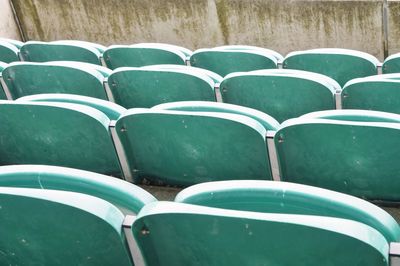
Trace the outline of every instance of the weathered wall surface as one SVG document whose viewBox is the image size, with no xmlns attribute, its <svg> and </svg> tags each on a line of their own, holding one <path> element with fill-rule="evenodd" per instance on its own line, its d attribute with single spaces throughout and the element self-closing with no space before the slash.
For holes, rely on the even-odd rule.
<svg viewBox="0 0 400 266">
<path fill-rule="evenodd" d="M 0 38 L 9 38 L 19 40 L 21 39 L 19 31 L 16 24 L 10 4 L 9 0 L 0 0 Z"/>
<path fill-rule="evenodd" d="M 265 47 L 276 50 L 284 55 L 291 51 L 305 49 L 323 47 L 337 47 L 354 49 L 364 51 L 383 59 L 384 51 L 383 16 L 383 0 L 56 0 L 12 0 L 25 36 L 29 40 L 40 40 L 75 39 L 91 41 L 107 45 L 114 44 L 125 44 L 143 42 L 162 42 L 180 45 L 192 49 L 229 44 L 245 44 Z M 393 30 L 389 35 L 391 41 L 390 48 L 394 51 L 400 50 L 400 5 L 390 0 L 390 29 Z"/>
</svg>

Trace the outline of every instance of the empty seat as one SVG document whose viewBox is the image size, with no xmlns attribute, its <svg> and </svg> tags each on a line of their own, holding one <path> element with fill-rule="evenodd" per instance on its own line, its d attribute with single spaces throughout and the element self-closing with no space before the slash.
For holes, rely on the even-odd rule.
<svg viewBox="0 0 400 266">
<path fill-rule="evenodd" d="M 51 61 L 47 64 L 62 66 L 80 68 L 87 69 L 87 68 L 96 70 L 98 72 L 105 78 L 107 78 L 112 72 L 112 70 L 107 68 L 106 67 L 94 64 L 82 62 L 72 61 Z"/>
<path fill-rule="evenodd" d="M 88 44 L 84 42 L 74 41 L 66 41 L 46 42 L 28 41 L 21 47 L 20 51 L 20 55 L 23 61 L 39 62 L 58 61 L 76 61 L 89 63 L 101 65 L 100 57 L 101 53 L 97 47 L 99 47 L 95 44 Z"/>
<path fill-rule="evenodd" d="M 7 42 L 13 45 L 19 49 L 21 48 L 24 43 L 20 41 L 12 39 L 4 38 L 0 38 L 0 42 L 1 41 Z"/>
<path fill-rule="evenodd" d="M 396 53 L 386 58 L 383 63 L 382 68 L 382 72 L 383 74 L 392 73 L 400 73 L 400 53 Z"/>
<path fill-rule="evenodd" d="M 345 110 L 328 111 L 326 117 L 317 114 L 314 118 L 312 114 L 289 120 L 283 123 L 274 138 L 280 166 L 280 172 L 282 181 L 301 183 L 329 189 L 372 200 L 395 201 L 400 201 L 398 192 L 400 185 L 400 179 L 396 177 L 400 174 L 399 160 L 400 156 L 400 127 L 398 115 L 373 112 L 364 110 L 365 118 L 361 118 L 363 114 L 349 113 Z"/>
<path fill-rule="evenodd" d="M 170 45 L 149 43 L 151 44 L 142 43 L 144 44 L 126 45 L 112 45 L 105 51 L 103 55 L 106 66 L 111 69 L 115 69 L 119 67 L 138 67 L 150 65 L 163 64 L 172 64 L 185 65 L 187 55 L 190 51 L 182 47 Z"/>
<path fill-rule="evenodd" d="M 277 68 L 278 59 L 276 56 L 276 52 L 273 53 L 269 50 L 260 48 L 254 49 L 229 49 L 221 47 L 196 50 L 190 58 L 190 65 L 195 67 L 204 68 L 214 72 L 222 76 L 225 76 L 230 73 L 234 72 L 249 71 L 261 69 L 270 69 Z"/>
<path fill-rule="evenodd" d="M 373 204 L 358 198 L 344 194 L 324 189 L 292 183 L 283 182 L 263 181 L 240 180 L 238 181 L 229 181 L 209 182 L 196 185 L 187 188 L 178 193 L 174 201 L 178 202 L 227 209 L 272 213 L 280 213 L 325 216 L 334 217 L 352 220 L 360 222 L 370 226 L 377 230 L 386 238 L 388 242 L 396 242 L 400 240 L 400 227 L 394 218 L 380 208 Z"/>
<path fill-rule="evenodd" d="M 226 210 L 180 203 L 166 202 L 149 203 L 142 209 L 133 225 L 132 230 L 146 265 L 206 265 L 375 265 L 388 265 L 388 243 L 378 231 L 364 224 L 350 220 L 328 217 L 282 214 L 272 214 Z"/>
<path fill-rule="evenodd" d="M 343 109 L 363 109 L 380 111 L 396 113 L 400 114 L 400 75 L 386 74 L 385 75 L 381 75 L 362 78 L 354 79 L 346 83 L 341 94 L 342 106 Z"/>
<path fill-rule="evenodd" d="M 265 138 L 266 130 L 255 120 L 245 116 L 234 114 L 210 112 L 192 112 L 146 109 L 130 109 L 117 122 L 115 128 L 125 152 L 130 171 L 134 179 L 146 178 L 154 182 L 160 181 L 168 184 L 185 186 L 206 181 L 233 179 L 271 179 L 271 175 Z"/>
<path fill-rule="evenodd" d="M 170 70 L 187 70 L 191 72 L 196 72 L 204 75 L 204 74 L 211 78 L 214 82 L 214 83 L 218 83 L 222 82 L 223 78 L 219 75 L 211 71 L 204 69 L 190 66 L 176 65 L 162 64 L 164 65 L 153 65 L 141 67 L 141 69 L 152 70 L 157 70 L 161 69 Z"/>
<path fill-rule="evenodd" d="M 293 70 L 261 70 L 257 71 L 232 73 L 226 76 L 220 85 L 220 89 L 223 102 L 249 107 L 263 112 L 272 116 L 280 122 L 314 111 L 335 109 L 335 92 L 337 87 L 333 86 L 334 81 L 328 81 L 329 77 L 321 77 L 322 75 L 309 72 Z"/>
<path fill-rule="evenodd" d="M 315 112 L 303 115 L 301 118 L 312 119 L 325 119 L 346 121 L 361 122 L 383 122 L 396 123 L 400 123 L 400 115 L 389 113 L 376 111 L 354 110 L 333 110 L 329 111 L 325 111 Z"/>
<path fill-rule="evenodd" d="M 7 64 L 2 62 L 0 62 L 0 100 L 4 100 L 7 99 L 3 86 L 2 79 L 2 72 L 7 66 Z"/>
<path fill-rule="evenodd" d="M 2 62 L 9 63 L 17 61 L 19 61 L 19 57 L 18 56 L 19 50 L 17 47 L 10 43 L 6 41 L 2 40 L 0 40 L 0 61 Z"/>
<path fill-rule="evenodd" d="M 122 230 L 124 215 L 113 205 L 98 198 L 78 193 L 59 191 L 19 188 L 6 188 L 0 187 L 0 194 L 1 209 L 0 216 L 0 231 L 1 235 L 0 244 L 1 253 L 0 260 L 0 265 L 122 265 L 133 265 L 126 245 L 125 236 Z"/>
<path fill-rule="evenodd" d="M 72 45 L 92 47 L 96 49 L 102 54 L 106 49 L 106 47 L 102 45 L 95 43 L 85 41 L 75 40 L 57 40 L 59 41 L 55 41 L 51 42 L 54 43 L 66 45 Z"/>
<path fill-rule="evenodd" d="M 22 101 L 45 102 L 57 102 L 72 103 L 84 105 L 89 106 L 98 110 L 105 114 L 110 120 L 117 120 L 122 114 L 126 112 L 126 109 L 112 102 L 84 96 L 68 94 L 37 94 L 39 95 L 34 95 L 22 97 L 16 101 Z"/>
<path fill-rule="evenodd" d="M 93 108 L 77 104 L 63 103 L 19 102 L 1 101 L 0 106 L 0 122 L 2 126 L 0 130 L 0 165 L 31 164 L 40 164 L 62 166 L 76 168 L 114 176 L 121 176 L 120 168 L 109 130 L 110 120 L 101 112 Z"/>
<path fill-rule="evenodd" d="M 278 62 L 281 62 L 284 58 L 282 55 L 277 52 L 273 50 L 259 47 L 255 46 L 245 45 L 223 45 L 225 46 L 220 46 L 215 48 L 226 50 L 255 50 L 262 51 L 266 53 L 268 53 L 272 55 L 276 58 Z"/>
<path fill-rule="evenodd" d="M 157 201 L 152 195 L 139 187 L 122 180 L 92 172 L 62 167 L 42 165 L 15 165 L 11 166 L 0 166 L 0 187 L 18 187 L 25 188 L 48 189 L 55 190 L 76 192 L 89 195 L 103 199 L 118 207 L 121 212 L 125 214 L 137 214 L 144 205 L 150 202 Z"/>
<path fill-rule="evenodd" d="M 104 77 L 96 68 L 92 68 L 88 65 L 75 64 L 74 66 L 73 61 L 70 65 L 51 62 L 44 63 L 19 62 L 11 64 L 3 70 L 3 78 L 13 99 L 29 95 L 48 93 L 62 93 L 82 95 L 107 100 L 106 92 L 103 86 Z"/>
<path fill-rule="evenodd" d="M 214 89 L 215 84 L 211 78 L 204 74 L 191 69 L 159 69 L 121 68 L 116 70 L 109 76 L 108 81 L 109 86 L 115 102 L 120 105 L 126 108 L 141 107 L 152 107 L 158 104 L 167 102 L 199 100 L 200 101 L 216 101 Z"/>
<path fill-rule="evenodd" d="M 236 105 L 216 102 L 192 101 L 183 101 L 181 102 L 176 102 L 161 104 L 153 107 L 152 109 L 163 110 L 191 111 L 198 112 L 216 112 L 238 114 L 242 115 L 247 116 L 257 121 L 267 130 L 277 130 L 279 127 L 279 123 L 272 117 L 262 112 L 249 108 Z"/>
<path fill-rule="evenodd" d="M 344 49 L 322 48 L 324 49 L 316 49 L 289 53 L 285 58 L 283 62 L 283 68 L 296 69 L 320 73 L 328 76 L 334 79 L 343 87 L 347 81 L 356 78 L 363 77 L 377 74 L 377 66 L 379 63 L 378 59 L 369 54 L 362 52 L 352 50 Z"/>
</svg>

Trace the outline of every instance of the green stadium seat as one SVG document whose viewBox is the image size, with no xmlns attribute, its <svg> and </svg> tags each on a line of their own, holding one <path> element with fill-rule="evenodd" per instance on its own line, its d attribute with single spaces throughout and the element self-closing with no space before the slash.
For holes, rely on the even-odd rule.
<svg viewBox="0 0 400 266">
<path fill-rule="evenodd" d="M 378 231 L 364 224 L 350 220 L 328 217 L 301 215 L 261 213 L 228 210 L 171 202 L 156 202 L 148 204 L 142 209 L 133 225 L 132 231 L 142 253 L 145 264 L 151 266 L 176 265 L 174 266 L 193 265 L 307 265 L 388 265 L 388 242 Z"/>
<path fill-rule="evenodd" d="M 141 107 L 145 108 L 152 107 L 159 104 L 167 102 L 184 101 L 198 100 L 207 101 L 216 101 L 214 89 L 215 84 L 211 78 L 204 74 L 191 69 L 170 69 L 160 69 L 156 70 L 151 69 L 131 68 L 120 68 L 112 73 L 108 79 L 108 83 L 115 102 L 120 105 L 126 108 Z"/>
<path fill-rule="evenodd" d="M 280 125 L 274 118 L 262 112 L 249 108 L 236 105 L 216 102 L 194 101 L 185 101 L 181 102 L 176 102 L 161 104 L 153 107 L 152 109 L 161 110 L 191 111 L 198 112 L 216 112 L 236 114 L 247 116 L 255 120 L 261 124 L 266 130 L 278 130 Z"/>
<path fill-rule="evenodd" d="M 394 218 L 380 208 L 373 204 L 358 198 L 344 194 L 324 189 L 298 184 L 283 182 L 241 180 L 237 181 L 229 181 L 209 182 L 196 185 L 186 188 L 176 195 L 175 202 L 177 202 L 233 210 L 275 213 L 326 216 L 353 220 L 370 226 L 378 231 L 386 238 L 388 242 L 398 242 L 400 239 L 400 227 Z"/>
<path fill-rule="evenodd" d="M 277 67 L 278 60 L 276 56 L 276 52 L 273 53 L 269 50 L 260 48 L 254 49 L 231 49 L 216 47 L 216 48 L 196 50 L 190 58 L 190 65 L 196 67 L 207 69 L 216 73 L 224 77 L 228 74 L 235 72 L 249 71 L 263 69 L 276 69 Z"/>
<path fill-rule="evenodd" d="M 180 46 L 162 43 L 139 43 L 131 45 L 132 47 L 145 48 L 162 48 L 180 51 L 180 52 L 184 54 L 186 58 L 189 58 L 193 52 L 191 50 Z"/>
<path fill-rule="evenodd" d="M 76 67 L 85 69 L 90 68 L 88 69 L 93 69 L 100 73 L 105 78 L 107 78 L 112 72 L 112 70 L 105 67 L 99 65 L 82 62 L 72 61 L 51 61 L 47 64 L 56 65 L 70 67 Z"/>
<path fill-rule="evenodd" d="M 0 40 L 0 61 L 5 63 L 9 63 L 17 61 L 19 61 L 19 55 L 18 57 L 19 51 L 19 50 L 17 47 L 10 43 L 6 41 L 2 40 Z"/>
<path fill-rule="evenodd" d="M 0 214 L 0 246 L 1 252 L 0 265 L 114 265 L 127 266 L 133 264 L 126 246 L 125 236 L 122 230 L 124 215 L 113 205 L 98 198 L 78 193 L 59 191 L 34 189 L 1 187 L 0 192 L 1 209 Z"/>
<path fill-rule="evenodd" d="M 59 41 L 55 41 L 51 42 L 54 43 L 66 45 L 73 45 L 85 47 L 85 46 L 90 47 L 92 47 L 98 50 L 101 54 L 105 51 L 107 47 L 104 46 L 99 44 L 85 41 L 71 40 L 57 40 Z"/>
<path fill-rule="evenodd" d="M 94 64 L 101 65 L 101 61 L 100 59 L 101 53 L 99 50 L 98 45 L 94 44 L 86 44 L 85 42 L 75 41 L 64 41 L 48 42 L 28 41 L 21 47 L 20 51 L 20 55 L 23 61 L 37 62 L 60 61 L 73 61 L 84 62 Z"/>
<path fill-rule="evenodd" d="M 7 98 L 7 97 L 4 90 L 3 85 L 2 72 L 7 66 L 7 64 L 2 62 L 0 62 L 0 100 L 6 100 Z"/>
<path fill-rule="evenodd" d="M 279 62 L 283 61 L 284 57 L 280 54 L 277 52 L 273 50 L 259 47 L 255 46 L 243 45 L 223 45 L 225 46 L 214 47 L 216 48 L 226 50 L 237 50 L 257 50 L 265 52 L 270 54 L 274 56 L 277 60 Z"/>
<path fill-rule="evenodd" d="M 182 70 L 199 73 L 203 75 L 205 74 L 206 75 L 214 81 L 214 83 L 221 83 L 223 79 L 221 76 L 211 71 L 205 69 L 193 67 L 192 66 L 174 65 L 163 64 L 161 65 L 153 65 L 141 67 L 141 69 L 152 70 L 157 70 L 161 69 L 170 70 Z"/>
<path fill-rule="evenodd" d="M 399 160 L 400 156 L 400 124 L 398 123 L 400 116 L 394 114 L 364 110 L 360 111 L 354 110 L 338 110 L 334 111 L 318 112 L 316 114 L 310 114 L 284 122 L 276 133 L 274 139 L 280 166 L 280 177 L 282 181 L 300 183 L 329 189 L 371 200 L 375 200 L 392 202 L 400 200 L 398 191 L 400 187 L 400 181 L 396 178 L 400 170 Z"/>
<path fill-rule="evenodd" d="M 394 73 L 400 73 L 400 53 L 396 53 L 386 58 L 383 63 L 382 68 L 382 72 L 383 74 Z"/>
<path fill-rule="evenodd" d="M 377 66 L 380 62 L 376 58 L 369 54 L 362 52 L 353 50 L 343 49 L 324 48 L 322 49 L 314 49 L 310 50 L 293 52 L 288 54 L 283 61 L 283 68 L 303 70 L 313 72 L 315 72 L 326 75 L 334 79 L 343 87 L 347 81 L 356 78 L 358 78 L 377 74 Z"/>
<path fill-rule="evenodd" d="M 111 69 L 115 69 L 121 67 L 140 67 L 149 65 L 166 64 L 172 64 L 185 65 L 187 56 L 190 51 L 182 47 L 170 45 L 149 43 L 151 44 L 142 43 L 144 44 L 126 45 L 112 45 L 104 52 L 103 56 L 106 66 Z"/>
<path fill-rule="evenodd" d="M 7 42 L 13 45 L 19 49 L 21 48 L 24 43 L 20 41 L 12 39 L 4 38 L 0 38 L 0 42 L 1 41 Z"/>
<path fill-rule="evenodd" d="M 119 139 L 124 149 L 127 163 L 131 173 L 125 173 L 125 177 L 130 174 L 135 181 L 145 178 L 153 182 L 160 182 L 172 185 L 186 186 L 202 182 L 232 179 L 271 179 L 271 173 L 265 139 L 266 131 L 260 123 L 255 120 L 245 116 L 234 114 L 210 112 L 188 112 L 138 108 L 129 110 L 116 122 L 115 129 Z"/>
<path fill-rule="evenodd" d="M 15 165 L 11 166 L 0 166 L 0 187 L 16 187 L 25 188 L 46 189 L 75 192 L 89 195 L 97 197 L 109 202 L 118 208 L 122 213 L 134 215 L 138 213 L 145 204 L 152 202 L 157 200 L 152 195 L 139 187 L 128 182 L 111 177 L 91 172 L 69 168 L 43 165 Z"/>
<path fill-rule="evenodd" d="M 84 96 L 68 94 L 38 94 L 36 95 L 27 96 L 17 99 L 18 102 L 24 101 L 39 102 L 53 102 L 72 103 L 84 105 L 89 106 L 98 110 L 105 114 L 110 120 L 117 120 L 121 115 L 128 110 L 112 102 Z"/>
<path fill-rule="evenodd" d="M 11 64 L 3 70 L 3 79 L 13 99 L 16 99 L 24 96 L 37 94 L 50 93 L 58 93 L 75 94 L 84 96 L 88 96 L 105 100 L 107 99 L 107 95 L 103 86 L 104 76 L 95 68 L 91 68 L 89 64 L 85 65 L 71 63 L 70 65 L 62 63 L 49 62 L 45 63 L 19 62 Z"/>
<path fill-rule="evenodd" d="M 76 104 L 64 103 L 22 102 L 0 101 L 0 122 L 2 126 L 0 130 L 0 165 L 31 164 L 40 164 L 70 167 L 115 176 L 121 176 L 121 172 L 115 149 L 110 135 L 109 128 L 110 121 L 106 115 L 91 107 Z"/>
<path fill-rule="evenodd" d="M 322 75 L 316 74 L 309 72 L 294 70 L 290 70 L 285 73 L 285 70 L 259 70 L 257 71 L 232 73 L 226 76 L 220 85 L 220 89 L 223 102 L 244 106 L 258 110 L 270 115 L 280 122 L 314 111 L 335 109 L 335 93 L 337 88 L 333 86 L 334 81 L 327 81 L 328 77 L 321 77 Z"/>
<path fill-rule="evenodd" d="M 345 109 L 361 109 L 372 110 L 395 113 L 400 114 L 400 74 L 385 74 L 374 76 L 354 79 L 346 83 L 341 94 L 342 108 Z"/>
<path fill-rule="evenodd" d="M 377 122 L 400 123 L 400 116 L 396 114 L 376 111 L 356 110 L 351 110 L 336 110 L 315 112 L 303 115 L 301 118 L 312 119 L 324 119 L 344 121 L 363 122 Z"/>
</svg>

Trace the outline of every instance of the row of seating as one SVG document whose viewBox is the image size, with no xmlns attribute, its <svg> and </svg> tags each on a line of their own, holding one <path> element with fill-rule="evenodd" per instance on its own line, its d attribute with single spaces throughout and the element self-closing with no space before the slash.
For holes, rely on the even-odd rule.
<svg viewBox="0 0 400 266">
<path fill-rule="evenodd" d="M 400 114 L 400 92 L 397 88 L 399 82 L 400 74 L 387 74 L 355 79 L 347 82 L 342 91 L 339 84 L 329 77 L 315 73 L 297 70 L 279 69 L 232 73 L 223 78 L 217 74 L 203 69 L 188 66 L 166 65 L 158 65 L 139 68 L 122 68 L 112 71 L 104 67 L 90 64 L 77 62 L 57 61 L 58 62 L 38 63 L 21 62 L 8 64 L 0 64 L 0 79 L 3 90 L 0 90 L 0 99 L 15 99 L 36 94 L 61 93 L 81 95 L 110 101 L 120 105 L 119 109 L 128 108 L 149 108 L 162 103 L 180 101 L 216 101 L 249 107 L 261 111 L 270 115 L 280 122 L 316 111 L 338 109 L 362 109 L 388 112 Z"/>
<path fill-rule="evenodd" d="M 0 166 L 0 198 L 1 206 L 0 217 L 1 247 L 0 265 L 143 265 L 153 266 L 174 265 L 327 265 L 394 265 L 393 260 L 399 256 L 400 226 L 387 212 L 364 200 L 347 195 L 323 189 L 291 183 L 263 181 L 229 181 L 204 183 L 187 188 L 180 192 L 173 201 L 159 201 L 150 194 L 137 186 L 111 177 L 80 170 L 40 165 Z"/>
<path fill-rule="evenodd" d="M 50 95 L 43 98 L 38 95 L 32 98 L 27 97 L 13 102 L 5 101 L 0 102 L 0 165 L 29 164 L 41 164 L 71 167 L 123 178 L 135 183 L 142 183 L 143 179 L 153 184 L 184 186 L 210 181 L 227 180 L 280 180 L 311 185 L 342 192 L 371 200 L 394 202 L 400 201 L 397 191 L 400 185 L 396 178 L 400 170 L 398 162 L 400 139 L 400 115 L 364 110 L 339 110 L 316 112 L 289 120 L 280 125 L 275 119 L 261 112 L 248 108 L 223 103 L 201 102 L 181 102 L 162 104 L 149 109 L 137 108 L 126 110 L 117 110 L 106 104 L 87 102 L 82 98 L 69 104 Z M 117 120 L 112 122 L 105 112 L 111 113 Z"/>
<path fill-rule="evenodd" d="M 285 57 L 274 51 L 259 47 L 238 45 L 224 46 L 197 50 L 193 52 L 185 48 L 173 45 L 152 43 L 142 43 L 131 45 L 113 45 L 108 48 L 97 44 L 80 41 L 67 41 L 41 42 L 31 41 L 24 43 L 2 39 L 0 43 L 0 61 L 7 63 L 21 60 L 35 62 L 62 61 L 78 61 L 107 66 L 110 70 L 122 67 L 140 67 L 148 65 L 165 64 L 189 65 L 210 70 L 222 76 L 235 72 L 248 71 L 263 69 L 283 68 L 303 70 L 324 74 L 334 79 L 342 86 L 351 79 L 373 75 L 377 74 L 378 70 L 382 65 L 382 73 L 400 73 L 400 53 L 388 57 L 382 64 L 373 56 L 363 52 L 345 49 L 334 49 L 330 48 L 301 51 L 290 53 Z"/>
</svg>

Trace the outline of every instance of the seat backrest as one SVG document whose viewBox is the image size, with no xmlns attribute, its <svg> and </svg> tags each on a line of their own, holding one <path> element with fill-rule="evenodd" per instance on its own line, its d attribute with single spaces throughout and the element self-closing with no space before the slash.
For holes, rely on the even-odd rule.
<svg viewBox="0 0 400 266">
<path fill-rule="evenodd" d="M 121 115 L 128 110 L 119 105 L 112 102 L 85 96 L 76 95 L 68 94 L 39 94 L 35 95 L 27 96 L 17 99 L 17 101 L 45 102 L 51 102 L 72 103 L 79 104 L 92 107 L 100 111 L 106 115 L 110 120 L 117 120 Z"/>
<path fill-rule="evenodd" d="M 219 75 L 213 72 L 206 69 L 183 65 L 182 65 L 181 65 L 161 64 L 163 65 L 153 65 L 141 67 L 141 69 L 152 70 L 157 70 L 161 69 L 170 70 L 182 70 L 187 71 L 200 73 L 201 75 L 205 74 L 206 75 L 214 81 L 214 83 L 218 83 L 222 82 L 223 78 Z"/>
<path fill-rule="evenodd" d="M 100 65 L 82 62 L 72 61 L 51 61 L 46 64 L 53 65 L 64 66 L 69 67 L 73 67 L 82 69 L 86 69 L 95 70 L 101 74 L 104 78 L 107 78 L 112 72 L 112 70 Z"/>
<path fill-rule="evenodd" d="M 93 108 L 76 104 L 64 103 L 20 102 L 0 101 L 0 124 L 4 126 L 0 127 L 0 165 L 29 164 L 40 164 L 70 167 L 115 176 L 121 176 L 120 167 L 110 134 L 109 129 L 110 120 L 101 112 Z"/>
<path fill-rule="evenodd" d="M 162 43 L 139 43 L 131 45 L 131 47 L 144 48 L 151 48 L 176 50 L 182 53 L 187 57 L 190 57 L 193 52 L 185 47 L 174 45 Z"/>
<path fill-rule="evenodd" d="M 378 59 L 369 54 L 357 51 L 345 49 L 339 49 L 326 48 L 322 49 L 316 49 L 289 53 L 285 58 L 283 62 L 283 68 L 303 70 L 320 73 L 328 76 L 334 79 L 343 87 L 347 81 L 356 78 L 363 77 L 377 74 L 377 66 L 379 63 Z"/>
<path fill-rule="evenodd" d="M 248 117 L 234 114 L 209 112 L 190 112 L 149 109 L 130 109 L 117 122 L 115 128 L 126 154 L 127 160 L 135 179 L 146 178 L 152 181 L 160 181 L 168 184 L 185 186 L 208 181 L 235 179 L 271 179 L 271 175 L 265 139 L 265 130 L 260 123 Z"/>
<path fill-rule="evenodd" d="M 75 40 L 59 40 L 57 41 L 53 41 L 52 43 L 62 44 L 67 45 L 74 45 L 86 47 L 92 47 L 96 49 L 101 53 L 103 53 L 106 49 L 106 47 L 102 45 L 95 43 L 85 41 Z"/>
<path fill-rule="evenodd" d="M 12 39 L 6 38 L 0 38 L 0 42 L 1 41 L 7 42 L 13 45 L 17 48 L 20 49 L 24 43 L 20 41 Z"/>
<path fill-rule="evenodd" d="M 374 77 L 370 77 L 354 79 L 346 83 L 341 94 L 342 106 L 343 109 L 361 109 L 381 111 L 400 114 L 400 79 L 385 78 L 386 75 L 378 75 L 382 78 Z"/>
<path fill-rule="evenodd" d="M 273 71 L 265 71 L 243 72 L 233 73 L 226 76 L 220 85 L 220 89 L 223 102 L 249 107 L 263 112 L 272 116 L 280 122 L 314 111 L 335 109 L 335 89 L 325 80 L 328 78 L 321 78 L 310 73 L 302 71 L 293 74 L 292 70 L 285 73 L 284 69 L 277 73 Z"/>
<path fill-rule="evenodd" d="M 88 63 L 101 65 L 100 57 L 102 53 L 96 48 L 91 45 L 86 45 L 79 42 L 71 42 L 67 43 L 61 42 L 46 42 L 28 41 L 21 47 L 20 51 L 20 55 L 24 61 L 37 62 L 60 61 L 75 61 L 84 62 Z"/>
<path fill-rule="evenodd" d="M 17 61 L 19 61 L 18 52 L 19 54 L 19 49 L 10 43 L 6 41 L 2 40 L 0 40 L 0 61 L 2 62 L 9 63 Z"/>
<path fill-rule="evenodd" d="M 389 113 L 376 111 L 364 110 L 332 110 L 328 111 L 323 111 L 315 112 L 303 115 L 301 118 L 310 119 L 324 119 L 345 121 L 360 122 L 383 122 L 396 123 L 400 123 L 400 115 Z"/>
<path fill-rule="evenodd" d="M 94 69 L 80 66 L 70 66 L 51 63 L 41 63 L 20 62 L 11 64 L 3 70 L 3 78 L 14 100 L 15 99 L 29 95 L 49 93 L 61 93 L 83 95 L 106 100 L 107 96 L 103 86 L 104 76 Z"/>
<path fill-rule="evenodd" d="M 150 65 L 163 64 L 172 64 L 185 65 L 186 60 L 186 56 L 181 50 L 163 46 L 163 45 L 158 46 L 154 45 L 146 46 L 131 45 L 133 46 L 119 45 L 112 45 L 104 52 L 103 56 L 107 67 L 111 69 L 115 69 L 121 67 L 138 67 Z"/>
<path fill-rule="evenodd" d="M 400 185 L 400 180 L 395 178 L 400 171 L 400 165 L 398 161 L 400 157 L 400 123 L 381 122 L 372 115 L 366 117 L 365 121 L 371 120 L 375 122 L 362 122 L 358 117 L 356 121 L 350 121 L 345 118 L 340 120 L 330 119 L 303 117 L 286 121 L 277 132 L 274 139 L 280 166 L 281 180 L 291 182 L 306 184 L 329 189 L 372 200 L 395 201 L 400 201 L 398 192 Z M 339 117 L 340 112 L 336 111 Z"/>
<path fill-rule="evenodd" d="M 152 107 L 159 104 L 167 102 L 184 101 L 216 101 L 214 89 L 214 84 L 213 80 L 204 74 L 189 69 L 185 70 L 171 70 L 165 69 L 153 70 L 149 70 L 137 68 L 121 68 L 114 71 L 112 75 L 108 78 L 108 83 L 116 103 L 126 108 L 141 107 L 145 108 Z"/>
<path fill-rule="evenodd" d="M 400 227 L 394 218 L 382 209 L 373 204 L 361 199 L 341 193 L 315 187 L 284 182 L 240 180 L 238 181 L 229 181 L 209 182 L 191 186 L 179 192 L 175 199 L 176 202 L 227 209 L 272 213 L 298 214 L 335 217 L 357 221 L 363 223 L 372 227 L 381 233 L 386 238 L 388 242 L 396 242 L 400 240 Z"/>
<path fill-rule="evenodd" d="M 392 73 L 400 73 L 400 53 L 396 53 L 386 58 L 383 63 L 382 68 L 382 72 L 383 74 Z"/>
<path fill-rule="evenodd" d="M 163 110 L 189 111 L 200 112 L 216 112 L 238 114 L 250 117 L 258 122 L 267 130 L 277 130 L 280 126 L 278 122 L 272 117 L 262 112 L 249 108 L 231 104 L 216 102 L 194 101 L 185 101 L 181 102 L 176 102 L 161 104 L 153 107 L 152 109 Z"/>
<path fill-rule="evenodd" d="M 6 100 L 7 98 L 7 97 L 4 90 L 2 83 L 0 82 L 0 100 Z M 2 62 L 0 62 L 0 81 L 2 80 L 2 72 L 7 66 L 7 64 Z"/>
<path fill-rule="evenodd" d="M 276 58 L 278 62 L 283 60 L 284 58 L 282 55 L 277 52 L 273 50 L 255 46 L 245 45 L 223 45 L 225 46 L 214 47 L 218 49 L 231 50 L 252 50 L 261 51 L 265 53 L 268 53 L 272 55 Z"/>
<path fill-rule="evenodd" d="M 125 237 L 121 228 L 124 218 L 123 214 L 113 205 L 101 199 L 83 194 L 61 191 L 19 188 L 6 188 L 0 187 L 0 194 L 1 209 L 0 216 L 0 248 L 3 252 L 0 258 L 0 265 L 132 265 L 125 241 Z"/>
<path fill-rule="evenodd" d="M 261 69 L 270 69 L 277 68 L 277 59 L 273 54 L 258 50 L 234 50 L 215 48 L 210 49 L 202 49 L 196 50 L 190 58 L 190 65 L 196 67 L 207 69 L 216 73 L 224 77 L 228 74 L 234 72 L 249 71 Z"/>
<path fill-rule="evenodd" d="M 118 208 L 123 214 L 137 214 L 145 204 L 152 202 L 157 200 L 152 195 L 143 189 L 137 186 L 122 180 L 116 178 L 87 171 L 79 170 L 70 168 L 44 165 L 14 165 L 10 166 L 0 166 L 0 187 L 18 187 L 25 188 L 46 189 L 75 192 L 89 195 L 100 198 L 111 203 Z"/>
<path fill-rule="evenodd" d="M 350 220 L 327 217 L 281 214 L 272 214 L 226 210 L 186 204 L 169 202 L 149 203 L 142 209 L 133 225 L 133 233 L 144 258 L 145 263 L 150 266 L 157 265 L 190 265 L 194 263 L 201 265 L 375 265 L 388 265 L 388 243 L 381 234 L 369 226 Z"/>
</svg>

